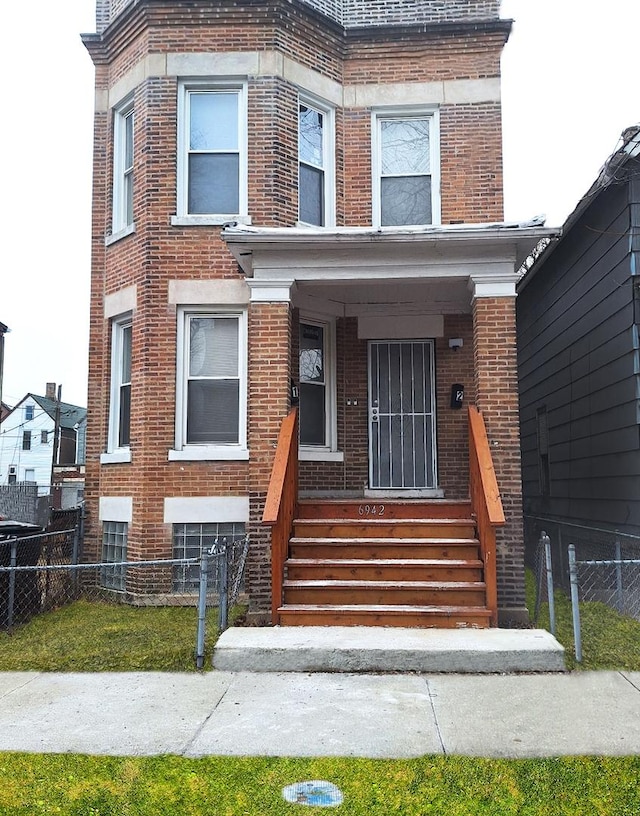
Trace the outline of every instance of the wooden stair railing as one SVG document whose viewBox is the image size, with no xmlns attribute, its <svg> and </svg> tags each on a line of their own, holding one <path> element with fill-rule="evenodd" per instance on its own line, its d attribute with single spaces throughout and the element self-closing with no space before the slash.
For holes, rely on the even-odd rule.
<svg viewBox="0 0 640 816">
<path fill-rule="evenodd" d="M 282 606 L 283 596 L 284 565 L 287 557 L 289 541 L 292 531 L 292 524 L 296 514 L 298 498 L 298 408 L 294 407 L 282 422 L 263 514 L 262 523 L 271 527 L 272 597 L 272 623 L 276 626 L 279 622 L 278 609 Z"/>
<path fill-rule="evenodd" d="M 475 406 L 469 405 L 469 446 L 470 492 L 472 510 L 476 516 L 477 530 L 484 570 L 487 600 L 487 607 L 491 613 L 491 626 L 497 627 L 496 528 L 505 524 L 505 518 L 483 417 Z"/>
</svg>

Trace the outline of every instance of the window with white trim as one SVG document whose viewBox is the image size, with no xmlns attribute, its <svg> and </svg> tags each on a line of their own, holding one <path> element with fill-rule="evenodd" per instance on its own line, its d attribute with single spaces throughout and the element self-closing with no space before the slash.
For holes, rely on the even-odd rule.
<svg viewBox="0 0 640 816">
<path fill-rule="evenodd" d="M 247 128 L 246 89 L 244 85 L 226 86 L 190 84 L 181 86 L 178 139 L 178 216 L 200 216 L 223 221 L 236 216 L 247 215 Z"/>
<path fill-rule="evenodd" d="M 334 323 L 301 317 L 299 327 L 299 428 L 301 450 L 310 453 L 323 451 L 328 454 L 336 451 L 337 427 L 336 415 Z"/>
<path fill-rule="evenodd" d="M 130 443 L 131 387 L 132 337 L 132 319 L 131 314 L 112 320 L 111 390 L 110 398 L 108 452 L 128 450 Z"/>
<path fill-rule="evenodd" d="M 114 235 L 133 226 L 134 144 L 134 116 L 133 103 L 130 101 L 114 111 L 114 151 L 112 231 Z"/>
<path fill-rule="evenodd" d="M 125 591 L 126 577 L 126 567 L 117 565 L 126 561 L 127 555 L 128 523 L 117 521 L 103 521 L 102 562 L 115 564 L 112 566 L 104 566 L 100 568 L 100 585 L 104 588 L 121 591 Z"/>
<path fill-rule="evenodd" d="M 298 189 L 299 199 L 299 219 L 301 223 L 317 226 L 331 226 L 335 223 L 334 202 L 333 156 L 334 150 L 334 117 L 332 109 L 323 107 L 312 101 L 300 98 L 298 110 L 299 183 Z"/>
<path fill-rule="evenodd" d="M 177 426 L 176 449 L 187 451 L 197 449 L 210 453 L 210 458 L 216 458 L 216 453 L 226 452 L 231 459 L 234 453 L 246 449 L 247 352 L 246 347 L 247 320 L 245 311 L 200 311 L 180 310 L 178 345 Z"/>
<path fill-rule="evenodd" d="M 374 115 L 374 224 L 378 226 L 414 226 L 436 223 L 440 221 L 439 204 L 439 158 L 437 113 L 431 112 L 411 114 L 379 113 Z"/>
</svg>

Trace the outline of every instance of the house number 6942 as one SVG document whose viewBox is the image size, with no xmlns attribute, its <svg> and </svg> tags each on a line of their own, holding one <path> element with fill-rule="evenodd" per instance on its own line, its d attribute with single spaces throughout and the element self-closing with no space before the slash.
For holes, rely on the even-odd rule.
<svg viewBox="0 0 640 816">
<path fill-rule="evenodd" d="M 360 516 L 384 515 L 385 510 L 385 504 L 365 504 L 359 506 L 358 512 Z"/>
</svg>

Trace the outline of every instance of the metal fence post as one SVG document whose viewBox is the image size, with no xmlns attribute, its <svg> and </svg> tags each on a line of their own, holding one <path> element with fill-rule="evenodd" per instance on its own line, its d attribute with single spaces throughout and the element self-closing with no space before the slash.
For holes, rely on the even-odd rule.
<svg viewBox="0 0 640 816">
<path fill-rule="evenodd" d="M 620 540 L 618 538 L 615 543 L 615 558 L 616 562 L 615 566 L 616 574 L 616 592 L 618 611 L 622 614 L 624 611 L 624 592 L 623 588 L 622 561 L 622 549 Z"/>
<path fill-rule="evenodd" d="M 575 546 L 572 542 L 568 547 L 568 553 L 571 593 L 573 625 L 576 662 L 581 664 L 582 660 L 581 630 L 579 604 L 578 583 Z"/>
<path fill-rule="evenodd" d="M 11 629 L 13 622 L 15 598 L 16 571 L 17 561 L 17 539 L 13 539 L 11 542 L 10 557 L 10 567 L 13 568 L 9 573 L 8 599 L 7 614 L 7 628 Z"/>
<path fill-rule="evenodd" d="M 544 543 L 545 551 L 545 559 L 547 586 L 548 601 L 550 625 L 550 630 L 552 635 L 556 636 L 556 625 L 555 608 L 554 589 L 553 574 L 551 552 L 551 542 L 550 538 L 544 530 L 540 536 Z"/>
<path fill-rule="evenodd" d="M 198 606 L 198 622 L 197 633 L 196 656 L 196 667 L 201 670 L 204 666 L 205 635 L 206 619 L 207 582 L 208 576 L 208 563 L 209 555 L 205 548 L 201 554 Z"/>
<path fill-rule="evenodd" d="M 219 570 L 218 574 L 219 578 L 219 628 L 220 632 L 226 630 L 228 623 L 228 562 L 230 549 L 227 545 L 226 539 L 223 539 L 222 546 L 220 550 Z"/>
</svg>

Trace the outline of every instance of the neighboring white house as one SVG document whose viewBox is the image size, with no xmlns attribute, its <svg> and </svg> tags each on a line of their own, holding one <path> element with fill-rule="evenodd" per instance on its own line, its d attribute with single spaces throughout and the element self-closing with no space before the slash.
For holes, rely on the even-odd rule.
<svg viewBox="0 0 640 816">
<path fill-rule="evenodd" d="M 55 441 L 55 426 L 57 403 L 55 396 L 55 384 L 48 383 L 46 397 L 29 393 L 0 421 L 0 485 L 27 483 L 37 483 L 39 495 L 48 495 L 50 490 Z M 74 480 L 74 496 L 65 496 L 66 491 L 62 482 L 62 506 L 74 505 L 82 496 L 83 482 L 78 486 L 77 477 L 84 475 L 86 420 L 86 408 L 63 402 L 59 403 L 59 435 L 56 465 L 66 465 L 65 476 L 72 470 L 77 470 L 77 476 Z"/>
</svg>

